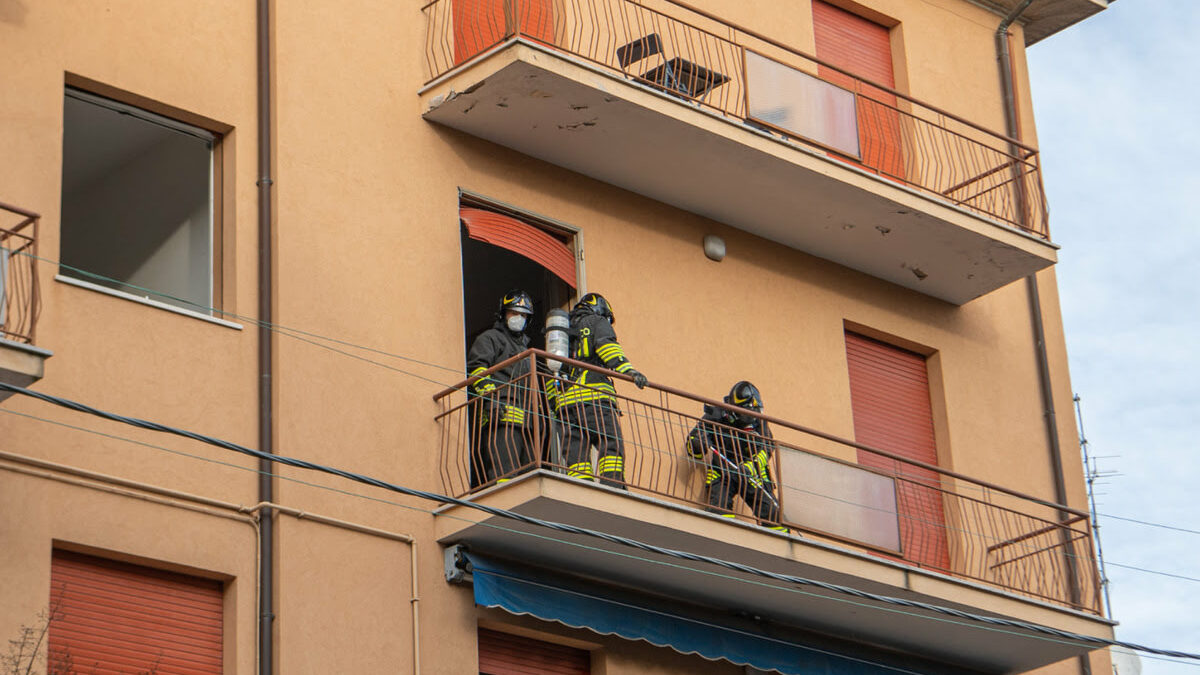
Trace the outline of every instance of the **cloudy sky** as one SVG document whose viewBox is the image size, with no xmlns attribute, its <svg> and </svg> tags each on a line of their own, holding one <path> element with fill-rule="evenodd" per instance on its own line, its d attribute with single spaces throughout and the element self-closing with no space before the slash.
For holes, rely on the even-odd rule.
<svg viewBox="0 0 1200 675">
<path fill-rule="evenodd" d="M 1062 246 L 1058 271 L 1074 389 L 1082 399 L 1084 428 L 1101 470 L 1118 472 L 1098 486 L 1097 508 L 1119 639 L 1200 654 L 1200 434 L 1200 269 L 1200 37 L 1200 0 L 1119 0 L 1106 11 L 1031 48 L 1028 54 L 1054 241 Z M 1147 675 L 1200 675 L 1200 664 L 1175 664 L 1143 657 L 1142 672 Z M 1184 532 L 1143 525 L 1117 518 L 1141 520 L 1194 531 Z"/>
</svg>

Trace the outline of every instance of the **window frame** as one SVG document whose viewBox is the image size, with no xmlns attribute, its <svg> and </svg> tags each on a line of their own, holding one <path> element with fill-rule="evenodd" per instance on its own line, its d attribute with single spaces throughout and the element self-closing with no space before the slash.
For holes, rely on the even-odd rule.
<svg viewBox="0 0 1200 675">
<path fill-rule="evenodd" d="M 67 72 L 63 89 L 63 102 L 70 98 L 101 107 L 204 141 L 209 145 L 208 223 L 206 239 L 209 243 L 210 268 L 207 277 L 208 306 L 200 308 L 189 308 L 125 290 L 91 282 L 60 269 L 54 278 L 58 281 L 185 315 L 203 319 L 226 326 L 241 329 L 239 324 L 219 318 L 233 310 L 232 293 L 232 271 L 224 262 L 232 257 L 233 238 L 226 233 L 233 220 L 232 200 L 227 198 L 226 191 L 231 183 L 233 153 L 228 151 L 226 145 L 234 128 L 218 121 Z M 62 255 L 62 224 L 60 211 L 60 262 Z M 65 156 L 66 125 L 63 121 L 64 145 L 60 147 Z"/>
</svg>

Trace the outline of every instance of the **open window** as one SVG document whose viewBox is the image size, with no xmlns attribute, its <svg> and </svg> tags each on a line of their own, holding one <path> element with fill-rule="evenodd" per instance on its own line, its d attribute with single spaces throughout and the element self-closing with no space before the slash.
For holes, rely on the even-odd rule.
<svg viewBox="0 0 1200 675">
<path fill-rule="evenodd" d="M 531 338 L 531 346 L 543 347 L 541 333 L 547 311 L 554 308 L 565 308 L 575 295 L 578 284 L 576 266 L 578 235 L 562 226 L 507 208 L 465 198 L 460 202 L 464 295 L 465 351 L 469 349 L 476 336 L 493 325 L 499 301 L 508 290 L 521 289 L 529 293 L 534 301 L 535 313 L 527 330 Z"/>
<path fill-rule="evenodd" d="M 143 109 L 69 87 L 64 98 L 63 168 L 60 275 L 207 314 L 219 303 L 219 235 L 217 199 L 219 195 L 215 154 L 219 138 L 213 132 Z"/>
</svg>

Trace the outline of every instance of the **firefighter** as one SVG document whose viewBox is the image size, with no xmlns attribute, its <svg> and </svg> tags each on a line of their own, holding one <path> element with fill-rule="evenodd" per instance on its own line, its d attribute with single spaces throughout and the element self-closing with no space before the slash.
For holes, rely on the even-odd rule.
<svg viewBox="0 0 1200 675">
<path fill-rule="evenodd" d="M 775 444 L 765 422 L 760 418 L 713 406 L 705 406 L 705 414 L 687 436 L 687 449 L 693 459 L 700 461 L 708 454 L 706 482 L 710 510 L 733 519 L 734 496 L 740 496 L 764 526 L 786 532 L 786 528 L 779 525 L 779 507 L 770 473 L 770 463 Z M 763 408 L 761 395 L 756 385 L 744 380 L 734 384 L 724 402 L 759 414 Z"/>
<path fill-rule="evenodd" d="M 477 397 L 477 424 L 482 434 L 473 447 L 472 485 L 480 485 L 494 480 L 505 482 L 517 469 L 532 462 L 532 424 L 536 423 L 532 409 L 533 398 L 530 393 L 533 384 L 528 359 L 521 359 L 500 370 L 489 373 L 470 385 L 471 392 Z M 512 290 L 504 295 L 499 304 L 494 325 L 475 338 L 468 353 L 467 368 L 469 377 L 479 376 L 498 364 L 528 349 L 530 340 L 525 330 L 534 311 L 532 296 L 521 290 Z"/>
<path fill-rule="evenodd" d="M 610 377 L 598 371 L 572 367 L 567 373 L 565 382 L 555 379 L 547 380 L 546 393 L 564 428 L 565 459 L 569 476 L 595 481 L 597 473 L 602 484 L 625 489 L 623 436 L 619 422 L 614 386 Z M 638 388 L 644 388 L 648 381 L 627 359 L 613 329 L 615 318 L 611 305 L 602 295 L 588 292 L 570 312 L 571 358 L 599 367 L 606 368 L 631 377 Z M 590 461 L 590 447 L 597 447 L 598 459 L 595 474 Z"/>
</svg>

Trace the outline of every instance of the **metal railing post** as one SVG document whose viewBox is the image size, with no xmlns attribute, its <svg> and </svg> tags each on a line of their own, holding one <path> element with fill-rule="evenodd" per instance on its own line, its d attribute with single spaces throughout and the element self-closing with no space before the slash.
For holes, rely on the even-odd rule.
<svg viewBox="0 0 1200 675">
<path fill-rule="evenodd" d="M 542 397 L 539 390 L 539 376 L 537 368 L 537 355 L 531 352 L 529 356 L 529 371 L 527 397 L 530 405 L 526 406 L 530 413 L 532 428 L 532 446 L 529 451 L 533 459 L 533 468 L 541 468 L 543 454 L 542 447 L 542 436 L 543 418 L 541 412 Z"/>
</svg>

